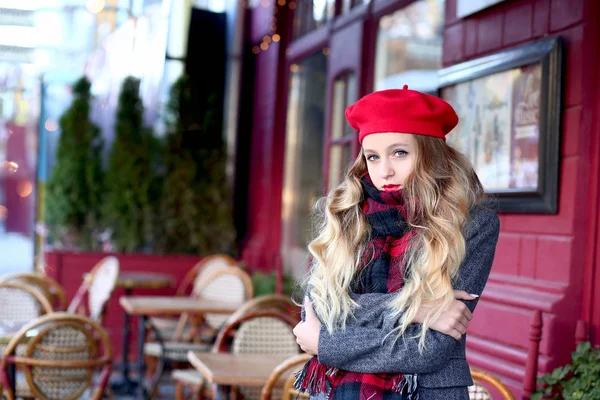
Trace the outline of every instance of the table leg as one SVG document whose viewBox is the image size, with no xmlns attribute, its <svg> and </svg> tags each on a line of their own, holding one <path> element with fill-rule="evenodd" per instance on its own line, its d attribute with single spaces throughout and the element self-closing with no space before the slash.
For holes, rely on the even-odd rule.
<svg viewBox="0 0 600 400">
<path fill-rule="evenodd" d="M 214 387 L 214 392 L 216 396 L 216 400 L 230 400 L 230 386 L 226 385 L 221 385 L 215 384 Z"/>
<path fill-rule="evenodd" d="M 144 353 L 145 335 L 146 331 L 145 329 L 147 316 L 142 314 L 139 318 L 138 335 L 138 358 L 137 362 L 138 374 L 138 385 L 137 400 L 145 400 L 146 396 L 144 382 L 145 372 L 144 357 Z"/>
<path fill-rule="evenodd" d="M 124 314 L 124 324 L 122 334 L 123 341 L 122 346 L 122 363 L 120 367 L 121 379 L 111 385 L 112 388 L 115 393 L 124 394 L 134 394 L 135 392 L 136 383 L 130 379 L 129 372 L 129 364 L 128 359 L 130 344 L 131 329 L 130 328 L 130 315 L 125 311 Z M 124 291 L 125 296 L 131 296 L 132 292 L 132 288 L 125 288 Z"/>
<path fill-rule="evenodd" d="M 122 361 L 121 372 L 124 380 L 129 381 L 129 367 L 128 358 L 129 350 L 130 328 L 130 319 L 129 315 L 125 310 L 124 315 L 123 340 L 122 351 Z M 126 287 L 124 291 L 125 296 L 131 296 L 132 289 Z"/>
<path fill-rule="evenodd" d="M 16 366 L 12 361 L 7 367 L 8 372 L 7 370 L 9 382 L 10 386 L 11 385 L 12 392 L 15 396 L 16 394 Z M 2 395 L 0 392 L 0 396 Z"/>
</svg>

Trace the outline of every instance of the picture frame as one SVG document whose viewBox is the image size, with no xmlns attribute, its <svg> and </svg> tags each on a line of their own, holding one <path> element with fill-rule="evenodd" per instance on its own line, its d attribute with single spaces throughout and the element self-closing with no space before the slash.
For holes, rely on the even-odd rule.
<svg viewBox="0 0 600 400">
<path fill-rule="evenodd" d="M 438 95 L 454 107 L 459 117 L 459 124 L 447 137 L 448 144 L 463 152 L 472 163 L 487 193 L 493 200 L 497 212 L 514 213 L 533 213 L 556 214 L 558 210 L 558 200 L 563 77 L 563 45 L 560 37 L 539 41 L 448 67 L 439 71 L 440 81 Z"/>
</svg>

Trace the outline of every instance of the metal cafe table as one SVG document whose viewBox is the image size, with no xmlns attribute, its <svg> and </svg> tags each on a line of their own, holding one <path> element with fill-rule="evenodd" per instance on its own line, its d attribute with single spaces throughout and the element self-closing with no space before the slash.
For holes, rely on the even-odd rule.
<svg viewBox="0 0 600 400">
<path fill-rule="evenodd" d="M 133 290 L 138 289 L 161 289 L 171 287 L 175 281 L 172 276 L 165 274 L 150 272 L 121 271 L 118 276 L 116 286 L 124 289 L 125 296 L 131 296 Z M 130 319 L 129 314 L 125 311 L 124 317 L 122 353 L 121 374 L 121 379 L 111 384 L 113 390 L 117 393 L 127 393 L 132 392 L 135 387 L 135 383 L 129 379 L 129 366 L 128 361 L 130 338 Z"/>
<path fill-rule="evenodd" d="M 179 315 L 186 313 L 191 315 L 198 316 L 205 314 L 231 314 L 237 310 L 241 304 L 233 303 L 219 302 L 196 297 L 150 296 L 122 296 L 119 301 L 121 305 L 128 314 L 139 317 L 138 330 L 138 354 L 137 367 L 140 384 L 138 385 L 137 398 L 141 400 L 146 398 L 147 394 L 143 384 L 144 374 L 144 364 L 143 360 L 147 318 L 152 316 Z"/>
</svg>

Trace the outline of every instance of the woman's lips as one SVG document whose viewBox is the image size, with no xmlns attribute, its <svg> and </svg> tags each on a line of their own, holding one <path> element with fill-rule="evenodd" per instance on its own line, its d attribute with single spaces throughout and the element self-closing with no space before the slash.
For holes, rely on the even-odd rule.
<svg viewBox="0 0 600 400">
<path fill-rule="evenodd" d="M 384 191 L 395 191 L 400 189 L 401 187 L 401 185 L 384 185 L 383 188 Z"/>
</svg>

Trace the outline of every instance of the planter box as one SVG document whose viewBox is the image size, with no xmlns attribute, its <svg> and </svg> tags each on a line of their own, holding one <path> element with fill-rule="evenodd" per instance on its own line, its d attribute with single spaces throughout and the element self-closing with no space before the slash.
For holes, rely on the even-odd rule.
<svg viewBox="0 0 600 400">
<path fill-rule="evenodd" d="M 133 291 L 132 295 L 174 295 L 177 286 L 187 272 L 199 261 L 199 257 L 183 255 L 149 255 L 141 254 L 68 252 L 49 251 L 45 253 L 47 274 L 58 281 L 64 288 L 70 302 L 82 282 L 84 273 L 89 272 L 99 260 L 109 255 L 113 255 L 119 259 L 121 271 L 131 271 L 164 273 L 173 277 L 174 281 L 173 287 L 165 289 L 142 289 Z M 116 362 L 120 362 L 123 339 L 122 335 L 124 312 L 120 306 L 118 300 L 124 293 L 123 289 L 116 288 L 108 304 L 104 322 L 104 326 L 109 333 Z M 137 347 L 137 318 L 131 318 L 130 361 L 134 361 Z"/>
</svg>

